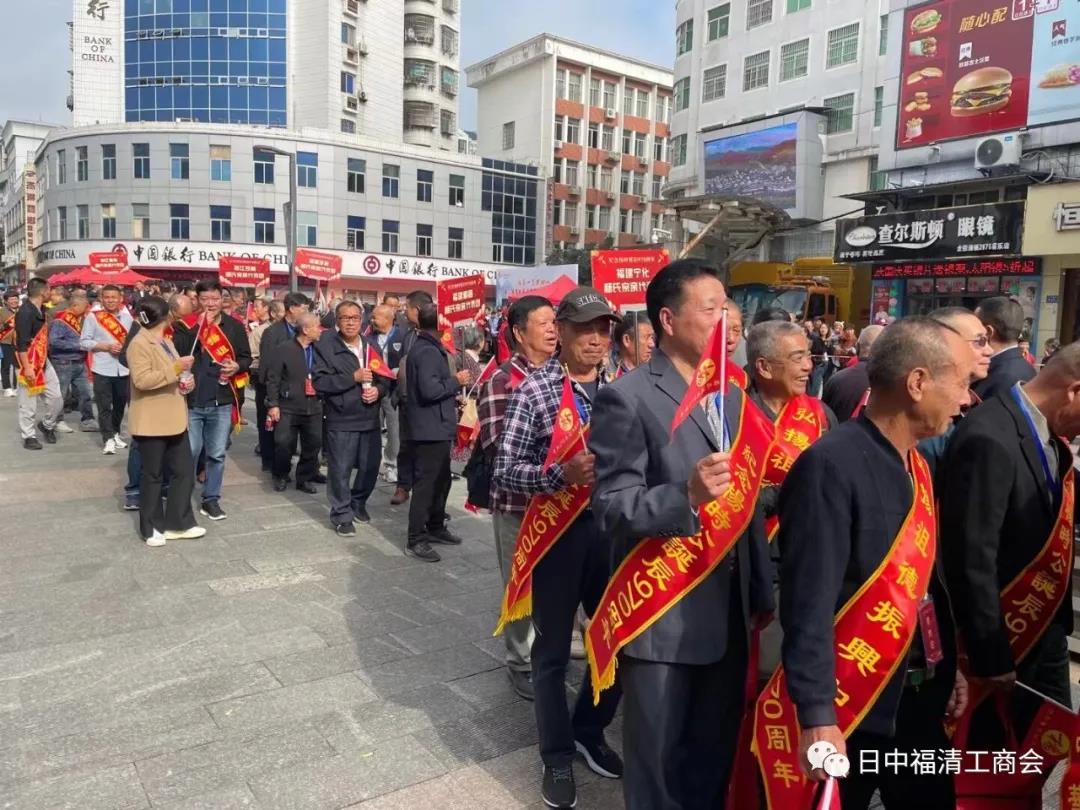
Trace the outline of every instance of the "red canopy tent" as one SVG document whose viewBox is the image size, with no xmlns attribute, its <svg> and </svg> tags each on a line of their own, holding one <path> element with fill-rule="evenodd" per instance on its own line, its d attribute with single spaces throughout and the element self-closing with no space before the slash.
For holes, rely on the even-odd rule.
<svg viewBox="0 0 1080 810">
<path fill-rule="evenodd" d="M 516 297 L 520 298 L 526 295 L 536 295 L 546 298 L 554 304 L 558 304 L 567 294 L 578 286 L 576 282 L 568 276 L 564 274 L 548 284 L 538 288 L 527 291 Z"/>
<path fill-rule="evenodd" d="M 49 283 L 52 285 L 73 283 L 75 275 L 81 270 L 86 268 L 78 268 L 71 271 L 53 273 L 48 279 Z"/>
<path fill-rule="evenodd" d="M 137 283 L 150 281 L 151 277 L 145 276 L 129 268 L 113 273 L 104 273 L 98 272 L 89 267 L 82 267 L 68 273 L 61 283 L 77 283 L 114 284 L 120 286 L 132 286 Z"/>
</svg>

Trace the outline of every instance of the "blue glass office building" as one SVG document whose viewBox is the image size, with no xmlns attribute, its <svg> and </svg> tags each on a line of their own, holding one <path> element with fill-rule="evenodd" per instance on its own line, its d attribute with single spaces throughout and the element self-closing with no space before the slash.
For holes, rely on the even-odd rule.
<svg viewBox="0 0 1080 810">
<path fill-rule="evenodd" d="M 127 122 L 192 120 L 202 122 L 261 125 L 286 127 L 287 0 L 125 0 L 125 102 Z"/>
</svg>

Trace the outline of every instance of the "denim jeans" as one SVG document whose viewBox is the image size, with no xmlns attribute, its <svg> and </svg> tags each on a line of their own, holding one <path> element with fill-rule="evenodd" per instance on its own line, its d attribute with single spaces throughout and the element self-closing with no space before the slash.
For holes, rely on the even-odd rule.
<svg viewBox="0 0 1080 810">
<path fill-rule="evenodd" d="M 90 384 L 87 378 L 86 365 L 82 360 L 61 360 L 52 362 L 55 367 L 61 390 L 61 394 L 66 402 L 70 389 L 74 387 L 80 414 L 80 420 L 83 424 L 94 420 L 93 397 Z"/>
<path fill-rule="evenodd" d="M 201 497 L 202 503 L 220 500 L 226 451 L 231 429 L 231 405 L 204 406 L 189 408 L 189 436 L 193 458 L 198 458 L 205 449 L 206 463 L 206 478 Z"/>
</svg>

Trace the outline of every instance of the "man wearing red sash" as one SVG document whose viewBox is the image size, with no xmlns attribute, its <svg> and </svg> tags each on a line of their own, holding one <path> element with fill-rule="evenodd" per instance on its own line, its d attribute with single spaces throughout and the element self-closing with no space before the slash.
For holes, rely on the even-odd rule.
<svg viewBox="0 0 1080 810">
<path fill-rule="evenodd" d="M 869 388 L 868 363 L 871 347 L 884 328 L 879 325 L 871 325 L 863 328 L 856 342 L 856 362 L 833 374 L 825 384 L 822 397 L 823 403 L 831 409 L 841 423 L 857 417 L 867 402 Z"/>
<path fill-rule="evenodd" d="M 828 432 L 795 461 L 780 494 L 780 619 L 784 633 L 782 667 L 775 672 L 758 699 L 754 716 L 754 747 L 771 810 L 809 808 L 815 782 L 825 778 L 824 770 L 811 770 L 807 756 L 811 746 L 825 741 L 849 757 L 852 774 L 840 782 L 843 810 L 864 810 L 878 789 L 887 810 L 954 807 L 952 777 L 935 767 L 931 774 L 884 760 L 885 752 L 949 748 L 942 722 L 948 710 L 957 717 L 966 702 L 966 686 L 955 670 L 948 597 L 935 567 L 937 545 L 933 484 L 925 462 L 915 450 L 918 441 L 943 431 L 966 400 L 973 358 L 968 346 L 955 332 L 928 318 L 915 317 L 894 322 L 875 342 L 868 367 L 872 394 L 861 416 Z"/>
<path fill-rule="evenodd" d="M 654 331 L 644 312 L 625 314 L 613 330 L 612 339 L 614 346 L 614 356 L 607 372 L 608 382 L 612 381 L 647 363 L 650 359 L 654 344 Z"/>
<path fill-rule="evenodd" d="M 741 308 L 733 301 L 729 300 L 725 306 L 727 313 L 727 322 L 726 349 L 729 362 L 727 366 L 728 384 L 733 385 L 745 391 L 749 383 L 749 377 L 744 367 L 746 360 L 746 347 L 743 338 L 743 316 Z"/>
<path fill-rule="evenodd" d="M 27 297 L 17 312 L 15 322 L 15 348 L 19 371 L 18 406 L 18 421 L 24 449 L 41 450 L 42 446 L 36 435 L 35 427 L 40 430 L 47 443 L 53 444 L 57 441 L 55 427 L 62 414 L 63 404 L 58 377 L 47 355 L 48 332 L 44 304 L 49 292 L 48 281 L 32 277 L 27 284 Z M 42 419 L 35 424 L 37 405 L 43 398 L 46 411 Z"/>
<path fill-rule="evenodd" d="M 582 753 L 592 771 L 609 778 L 621 777 L 623 769 L 619 756 L 606 745 L 603 735 L 617 708 L 619 689 L 606 690 L 595 706 L 592 683 L 587 670 L 571 717 L 567 709 L 565 682 L 572 633 L 579 604 L 592 615 L 607 583 L 608 553 L 586 501 L 581 500 L 575 519 L 570 512 L 560 513 L 558 499 L 550 499 L 543 514 L 523 523 L 514 554 L 515 575 L 531 584 L 531 613 L 536 632 L 531 651 L 535 709 L 544 774 L 541 794 L 549 807 L 570 808 L 577 802 L 572 763 L 576 750 Z M 591 287 L 579 287 L 567 294 L 556 313 L 561 352 L 523 381 L 509 399 L 493 473 L 494 485 L 500 490 L 539 498 L 565 492 L 567 504 L 575 501 L 593 482 L 593 456 L 581 447 L 596 396 L 605 384 L 601 369 L 610 346 L 610 325 L 618 320 L 601 294 Z M 577 435 L 567 437 L 581 448 L 570 457 L 546 464 L 557 424 L 563 437 L 568 425 Z M 503 622 L 522 616 L 506 610 L 508 599 L 504 598 Z M 561 533 L 553 538 L 553 525 L 560 525 Z"/>
<path fill-rule="evenodd" d="M 92 312 L 84 319 L 81 340 L 82 349 L 90 353 L 94 395 L 98 413 L 98 423 L 102 437 L 104 454 L 113 455 L 117 450 L 126 448 L 127 444 L 121 437 L 120 432 L 129 391 L 128 369 L 117 360 L 132 325 L 131 313 L 123 305 L 122 291 L 112 284 L 102 288 L 99 298 L 103 308 Z"/>
<path fill-rule="evenodd" d="M 81 333 L 89 302 L 85 290 L 74 290 L 63 309 L 55 314 L 49 326 L 49 359 L 56 371 L 60 383 L 61 395 L 67 404 L 74 390 L 73 400 L 79 412 L 81 429 L 85 432 L 96 432 L 99 428 L 94 418 L 93 399 L 90 383 L 87 377 L 87 354 L 81 347 Z M 70 433 L 74 430 L 61 418 L 57 423 L 57 432 Z"/>
<path fill-rule="evenodd" d="M 596 488 L 591 502 L 603 537 L 619 565 L 588 634 L 590 660 L 603 675 L 618 673 L 625 694 L 623 748 L 627 761 L 623 793 L 628 810 L 722 808 L 742 713 L 751 619 L 761 622 L 773 609 L 773 594 L 763 523 L 755 504 L 772 427 L 735 385 L 692 405 L 688 416 L 671 432 L 691 382 L 703 389 L 724 363 L 702 356 L 720 328 L 726 294 L 715 269 L 697 259 L 673 262 L 660 270 L 646 291 L 648 315 L 660 340 L 649 363 L 600 392 L 589 446 L 596 454 Z"/>
<path fill-rule="evenodd" d="M 941 525 L 945 567 L 968 671 L 978 689 L 1009 689 L 1016 679 L 1065 706 L 1071 705 L 1066 637 L 1072 632 L 1071 575 L 1073 568 L 1073 530 L 1074 476 L 1069 442 L 1080 432 L 1080 344 L 1072 343 L 1057 352 L 1035 378 L 979 405 L 958 425 L 944 457 L 949 475 L 941 477 Z M 975 747 L 1002 739 L 992 712 L 979 711 L 973 720 L 969 742 Z M 1037 706 L 1030 694 L 1017 690 L 1012 703 L 1015 734 L 1022 740 Z"/>
<path fill-rule="evenodd" d="M 16 397 L 17 375 L 18 368 L 15 355 L 15 324 L 16 314 L 20 306 L 20 297 L 18 291 L 10 288 L 4 293 L 4 306 L 0 306 L 0 389 L 5 397 Z"/>
</svg>

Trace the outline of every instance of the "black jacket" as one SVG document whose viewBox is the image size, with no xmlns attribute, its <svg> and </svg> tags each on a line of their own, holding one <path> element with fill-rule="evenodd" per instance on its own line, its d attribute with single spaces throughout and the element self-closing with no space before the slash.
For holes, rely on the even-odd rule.
<svg viewBox="0 0 1080 810">
<path fill-rule="evenodd" d="M 450 371 L 447 353 L 438 338 L 426 332 L 417 332 L 418 337 L 405 359 L 407 392 L 403 404 L 410 429 L 410 438 L 415 441 L 452 441 L 456 433 L 457 418 L 456 399 L 461 387 Z"/>
<path fill-rule="evenodd" d="M 972 384 L 972 389 L 983 402 L 1002 393 L 1006 393 L 1017 382 L 1026 382 L 1036 376 L 1036 370 L 1023 356 L 1018 347 L 1012 347 L 1001 352 L 991 358 L 988 375 L 985 379 Z"/>
<path fill-rule="evenodd" d="M 189 330 L 178 326 L 174 332 L 173 343 L 180 356 L 191 354 L 193 349 L 195 361 L 192 370 L 196 383 L 196 390 L 187 396 L 188 407 L 215 402 L 218 406 L 234 404 L 234 397 L 230 386 L 216 384 L 217 368 L 209 354 L 205 352 L 201 343 L 196 346 L 197 328 Z M 239 367 L 238 374 L 249 371 L 252 359 L 247 333 L 243 325 L 229 315 L 221 313 L 219 326 L 232 347 L 235 360 Z M 211 386 L 215 389 L 212 394 L 205 391 L 204 386 Z"/>
<path fill-rule="evenodd" d="M 406 322 L 405 331 L 401 333 L 401 346 L 398 360 L 399 366 L 397 383 L 394 391 L 395 403 L 398 407 L 402 407 L 408 395 L 406 357 L 417 341 L 420 331 Z M 395 323 L 396 328 L 402 328 Z"/>
<path fill-rule="evenodd" d="M 307 362 L 307 353 L 296 338 L 276 346 L 271 361 L 266 368 L 266 408 L 278 407 L 284 412 L 307 415 L 322 414 L 322 403 L 317 395 L 308 396 L 305 392 L 305 382 L 310 372 Z M 314 365 L 315 353 L 314 344 L 311 348 L 312 365 Z"/>
<path fill-rule="evenodd" d="M 356 382 L 353 376 L 360 365 L 356 356 L 345 343 L 336 329 L 325 331 L 315 345 L 315 360 L 312 371 L 313 385 L 324 401 L 324 415 L 328 429 L 360 432 L 378 430 L 380 426 L 380 413 L 379 400 L 369 404 L 363 403 L 361 384 Z M 388 394 L 388 380 L 380 375 L 373 375 L 373 384 L 379 393 L 379 399 Z M 367 346 L 361 337 L 361 350 L 366 357 Z"/>
<path fill-rule="evenodd" d="M 1060 507 L 1060 495 L 1051 503 L 1038 446 L 1014 397 L 1005 393 L 972 409 L 956 428 L 944 457 L 949 474 L 941 477 L 940 504 L 941 544 L 949 587 L 955 603 L 957 624 L 975 676 L 993 676 L 1015 670 L 999 594 L 1036 556 L 1049 537 Z M 1070 634 L 1074 625 L 1070 591 L 1066 592 L 1053 621 Z M 1072 463 L 1071 453 L 1059 443 L 1057 475 L 1059 482 Z"/>
<path fill-rule="evenodd" d="M 869 388 L 868 361 L 862 360 L 852 366 L 843 369 L 832 375 L 825 383 L 822 398 L 824 404 L 832 410 L 839 422 L 844 422 L 850 419 Z"/>
<path fill-rule="evenodd" d="M 596 480 L 591 503 L 602 541 L 612 544 L 612 570 L 646 537 L 695 535 L 701 528 L 691 509 L 687 489 L 691 470 L 700 459 L 720 449 L 702 408 L 695 408 L 671 438 L 670 427 L 676 410 L 687 390 L 687 383 L 665 355 L 657 349 L 648 364 L 598 390 L 592 414 L 589 448 L 595 455 Z M 773 592 L 762 511 L 757 508 L 749 527 L 726 558 L 711 573 L 625 648 L 625 654 L 642 660 L 700 665 L 718 662 L 725 656 L 731 633 L 747 634 L 750 614 L 773 611 Z M 733 433 L 737 424 L 744 394 L 732 385 L 723 406 Z M 734 596 L 742 601 L 738 620 L 729 610 Z M 716 684 L 719 689 L 741 689 L 743 684 Z"/>
<path fill-rule="evenodd" d="M 271 364 L 273 351 L 278 345 L 293 339 L 296 331 L 294 326 L 290 328 L 286 321 L 282 319 L 270 325 L 263 333 L 259 343 L 260 365 L 257 372 L 259 385 L 266 386 L 266 368 Z"/>
</svg>

